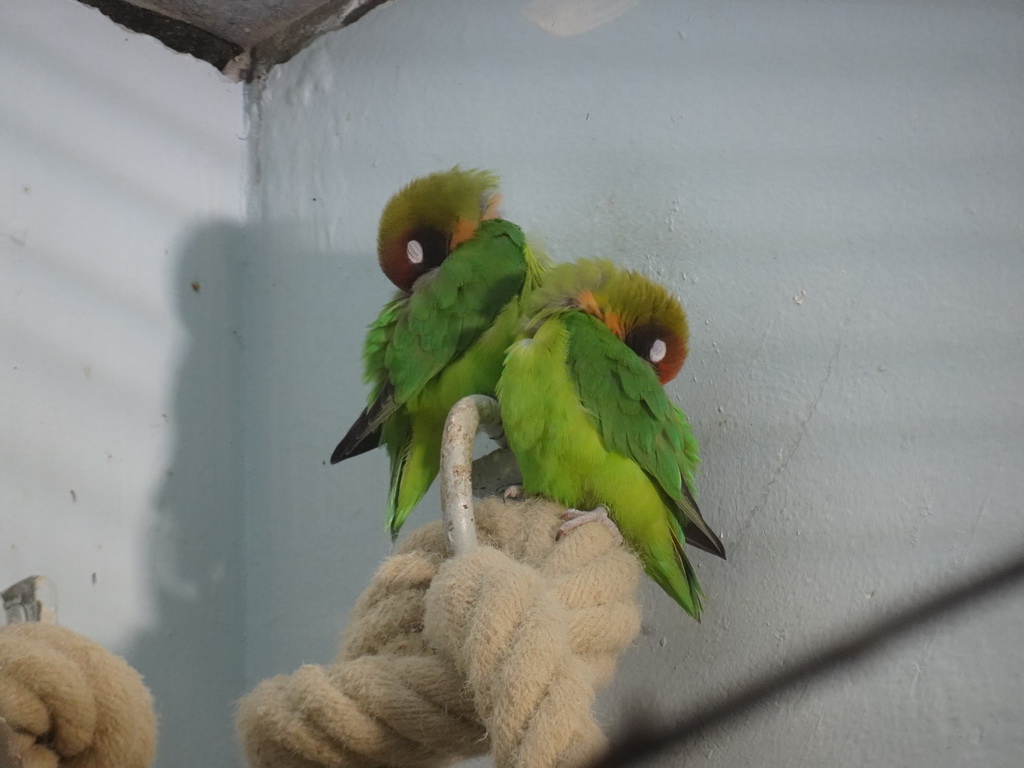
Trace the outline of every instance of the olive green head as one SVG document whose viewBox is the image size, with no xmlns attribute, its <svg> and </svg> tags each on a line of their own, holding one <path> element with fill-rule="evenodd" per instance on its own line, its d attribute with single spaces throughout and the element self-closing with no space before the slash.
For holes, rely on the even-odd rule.
<svg viewBox="0 0 1024 768">
<path fill-rule="evenodd" d="M 378 256 L 381 268 L 390 280 L 402 290 L 409 291 L 420 276 L 438 267 L 457 246 L 473 237 L 481 221 L 497 217 L 500 198 L 498 191 L 499 179 L 495 174 L 484 170 L 463 170 L 457 166 L 449 170 L 431 174 L 412 181 L 389 200 L 381 216 L 378 235 Z"/>
<path fill-rule="evenodd" d="M 688 353 L 688 328 L 685 313 L 679 301 L 661 285 L 638 273 L 620 268 L 610 261 L 601 259 L 585 259 L 573 263 L 559 264 L 546 274 L 542 284 L 533 295 L 525 313 L 525 333 L 530 336 L 549 318 L 569 312 L 583 312 L 596 318 L 653 368 L 662 384 L 672 380 L 679 372 Z"/>
</svg>

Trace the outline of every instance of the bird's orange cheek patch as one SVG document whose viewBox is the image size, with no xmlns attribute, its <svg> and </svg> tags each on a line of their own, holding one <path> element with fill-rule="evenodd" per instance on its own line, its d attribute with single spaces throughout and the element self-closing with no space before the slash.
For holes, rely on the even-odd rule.
<svg viewBox="0 0 1024 768">
<path fill-rule="evenodd" d="M 456 223 L 452 233 L 449 249 L 451 251 L 474 236 L 481 221 L 499 218 L 499 209 L 502 199 L 500 195 L 496 194 L 489 198 L 482 209 L 479 221 L 474 221 L 459 219 Z"/>
<path fill-rule="evenodd" d="M 449 252 L 454 251 L 456 247 L 471 239 L 477 230 L 478 223 L 462 219 L 459 219 L 456 223 L 451 236 L 449 248 Z"/>
<path fill-rule="evenodd" d="M 620 316 L 616 313 L 608 313 L 604 316 L 603 320 L 605 324 L 615 335 L 621 339 L 625 338 L 625 333 L 622 326 Z"/>
<path fill-rule="evenodd" d="M 617 313 L 610 312 L 606 312 L 599 306 L 595 297 L 591 291 L 587 290 L 580 293 L 576 296 L 576 302 L 577 306 L 587 313 L 602 321 L 615 335 L 621 339 L 625 336 L 620 317 Z"/>
<path fill-rule="evenodd" d="M 594 296 L 590 290 L 582 292 L 576 296 L 576 302 L 579 307 L 588 314 L 601 319 L 601 313 Z"/>
</svg>

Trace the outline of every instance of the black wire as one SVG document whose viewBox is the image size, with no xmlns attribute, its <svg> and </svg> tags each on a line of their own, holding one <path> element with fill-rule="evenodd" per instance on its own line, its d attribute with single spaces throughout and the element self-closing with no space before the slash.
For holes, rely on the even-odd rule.
<svg viewBox="0 0 1024 768">
<path fill-rule="evenodd" d="M 823 651 L 811 654 L 779 673 L 769 673 L 740 689 L 717 704 L 696 711 L 667 726 L 653 727 L 637 724 L 623 737 L 613 742 L 608 751 L 592 768 L 616 768 L 637 763 L 674 747 L 680 748 L 692 742 L 702 733 L 720 727 L 785 694 L 791 693 L 800 685 L 852 664 L 878 651 L 904 634 L 921 629 L 926 622 L 976 605 L 980 599 L 987 598 L 1024 580 L 1024 551 L 986 570 L 980 575 L 961 582 L 917 603 L 876 621 L 866 629 L 850 633 Z"/>
</svg>

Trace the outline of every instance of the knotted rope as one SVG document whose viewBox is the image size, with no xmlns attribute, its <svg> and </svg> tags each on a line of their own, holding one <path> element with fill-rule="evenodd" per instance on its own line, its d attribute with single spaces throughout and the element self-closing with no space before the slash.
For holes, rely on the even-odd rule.
<svg viewBox="0 0 1024 768">
<path fill-rule="evenodd" d="M 16 765 L 19 756 L 23 768 L 146 768 L 154 759 L 156 727 L 151 698 L 138 673 L 122 659 L 74 631 L 54 624 L 22 623 L 0 628 L 0 724 L 9 742 L 6 756 L 0 748 L 0 761 L 6 759 Z"/>
<path fill-rule="evenodd" d="M 443 526 L 439 520 L 412 532 L 380 568 L 354 607 L 337 656 L 331 666 L 304 666 L 292 674 L 267 679 L 240 701 L 236 728 L 252 768 L 312 768 L 316 766 L 438 766 L 492 751 L 498 768 L 582 766 L 606 745 L 591 710 L 596 690 L 610 682 L 619 653 L 638 635 L 640 619 L 634 597 L 641 570 L 636 560 L 602 525 L 585 525 L 555 542 L 563 507 L 541 500 L 509 502 L 490 497 L 475 508 L 479 549 L 448 560 Z"/>
</svg>

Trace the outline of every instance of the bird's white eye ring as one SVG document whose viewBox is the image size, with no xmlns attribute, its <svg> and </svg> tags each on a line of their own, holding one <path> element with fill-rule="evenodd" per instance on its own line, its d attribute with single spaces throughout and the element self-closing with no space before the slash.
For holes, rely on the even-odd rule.
<svg viewBox="0 0 1024 768">
<path fill-rule="evenodd" d="M 422 263 L 424 256 L 423 248 L 420 242 L 416 240 L 411 240 L 407 242 L 406 254 L 408 259 L 411 263 L 416 264 Z"/>
<path fill-rule="evenodd" d="M 651 346 L 648 356 L 649 361 L 656 364 L 663 360 L 667 352 L 667 346 L 664 340 L 660 339 L 656 339 Z"/>
</svg>

